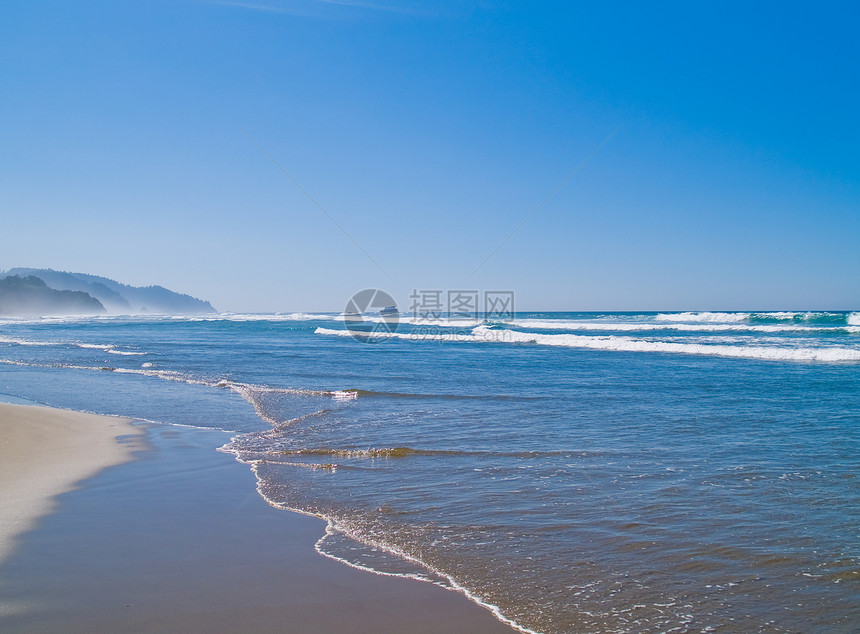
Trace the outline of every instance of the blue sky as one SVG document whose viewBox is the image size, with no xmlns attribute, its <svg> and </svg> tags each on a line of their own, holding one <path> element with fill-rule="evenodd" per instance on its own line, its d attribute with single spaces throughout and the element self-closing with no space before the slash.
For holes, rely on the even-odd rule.
<svg viewBox="0 0 860 634">
<path fill-rule="evenodd" d="M 0 269 L 29 266 L 102 274 L 133 284 L 159 284 L 211 300 L 222 311 L 341 310 L 352 293 L 368 286 L 387 290 L 404 306 L 412 289 L 512 289 L 521 310 L 611 310 L 860 309 L 860 10 L 848 2 L 452 2 L 268 0 L 221 2 L 204 0 L 44 1 L 5 1 L 0 8 L 0 140 Z M 243 128 L 345 230 L 349 238 L 243 132 Z M 599 150 L 541 207 L 537 208 L 597 146 Z M 476 273 L 477 268 L 534 209 L 538 209 Z"/>
</svg>

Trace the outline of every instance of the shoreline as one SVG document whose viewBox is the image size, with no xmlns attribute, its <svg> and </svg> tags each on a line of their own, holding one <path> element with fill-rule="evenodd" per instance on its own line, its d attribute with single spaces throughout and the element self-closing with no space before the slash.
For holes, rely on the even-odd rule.
<svg viewBox="0 0 860 634">
<path fill-rule="evenodd" d="M 362 571 L 319 555 L 313 547 L 327 529 L 324 520 L 270 507 L 257 493 L 253 473 L 232 455 L 216 451 L 229 437 L 228 433 L 163 425 L 133 426 L 129 420 L 46 408 L 0 405 L 0 443 L 4 444 L 10 417 L 38 410 L 38 417 L 52 419 L 73 436 L 35 434 L 36 452 L 17 451 L 18 461 L 29 464 L 30 473 L 53 470 L 52 455 L 88 458 L 77 480 L 43 488 L 47 501 L 14 540 L 14 547 L 0 563 L 0 629 L 11 632 L 120 630 L 127 631 L 283 631 L 428 632 L 499 633 L 514 631 L 485 609 L 457 592 L 428 583 Z M 124 439 L 128 430 L 136 432 L 134 445 Z M 91 427 L 64 427 L 71 420 Z M 11 482 L 3 476 L 0 492 Z"/>
<path fill-rule="evenodd" d="M 418 582 L 433 585 L 462 596 L 472 603 L 489 611 L 497 621 L 515 631 L 524 634 L 540 634 L 535 631 L 522 626 L 502 613 L 498 606 L 485 601 L 460 584 L 452 577 L 420 560 L 378 544 L 365 542 L 355 535 L 338 530 L 337 524 L 332 518 L 304 511 L 300 509 L 277 504 L 266 497 L 259 487 L 260 481 L 253 463 L 244 462 L 231 451 L 223 451 L 235 458 L 238 463 L 249 465 L 257 483 L 257 491 L 261 498 L 271 507 L 287 512 L 318 519 L 326 524 L 324 533 L 314 544 L 314 549 L 320 556 L 356 570 L 379 576 Z M 327 552 L 322 545 L 328 536 L 337 532 L 341 532 L 357 543 L 382 550 L 414 564 L 445 580 L 445 583 L 408 573 L 382 572 Z"/>
</svg>

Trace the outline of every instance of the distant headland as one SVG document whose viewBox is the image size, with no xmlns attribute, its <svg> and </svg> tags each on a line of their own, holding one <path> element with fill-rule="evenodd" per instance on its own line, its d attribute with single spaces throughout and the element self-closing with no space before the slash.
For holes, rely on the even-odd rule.
<svg viewBox="0 0 860 634">
<path fill-rule="evenodd" d="M 159 286 L 138 287 L 127 285 L 105 277 L 80 273 L 55 271 L 51 269 L 15 268 L 0 273 L 0 316 L 33 316 L 99 314 L 196 314 L 217 312 L 209 302 Z"/>
</svg>

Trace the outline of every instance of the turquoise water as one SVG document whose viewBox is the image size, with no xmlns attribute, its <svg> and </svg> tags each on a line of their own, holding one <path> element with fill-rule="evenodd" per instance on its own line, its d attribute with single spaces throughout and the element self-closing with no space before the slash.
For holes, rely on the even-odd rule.
<svg viewBox="0 0 860 634">
<path fill-rule="evenodd" d="M 329 530 L 317 545 L 322 554 L 384 573 L 416 576 L 460 590 L 522 628 L 537 631 L 854 631 L 860 618 L 860 315 L 853 313 L 522 313 L 505 323 L 451 322 L 401 323 L 393 337 L 375 344 L 355 340 L 336 315 L 224 315 L 210 318 L 124 317 L 0 322 L 0 392 L 52 405 L 235 432 L 226 448 L 257 473 L 260 494 L 273 505 L 328 518 Z"/>
</svg>

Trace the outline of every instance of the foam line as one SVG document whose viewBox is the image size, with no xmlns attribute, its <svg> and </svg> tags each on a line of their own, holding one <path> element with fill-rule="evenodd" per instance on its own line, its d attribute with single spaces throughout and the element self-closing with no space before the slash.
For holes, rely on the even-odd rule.
<svg viewBox="0 0 860 634">
<path fill-rule="evenodd" d="M 469 334 L 461 333 L 427 334 L 393 333 L 391 337 L 409 340 L 430 340 L 456 342 L 497 343 L 528 343 L 549 346 L 631 352 L 651 352 L 785 361 L 860 362 L 860 349 L 837 347 L 816 348 L 808 347 L 776 347 L 687 343 L 655 341 L 619 336 L 598 336 L 563 334 L 541 334 L 492 329 L 486 326 L 478 326 Z M 315 334 L 342 336 L 352 336 L 349 331 L 317 328 Z"/>
</svg>

